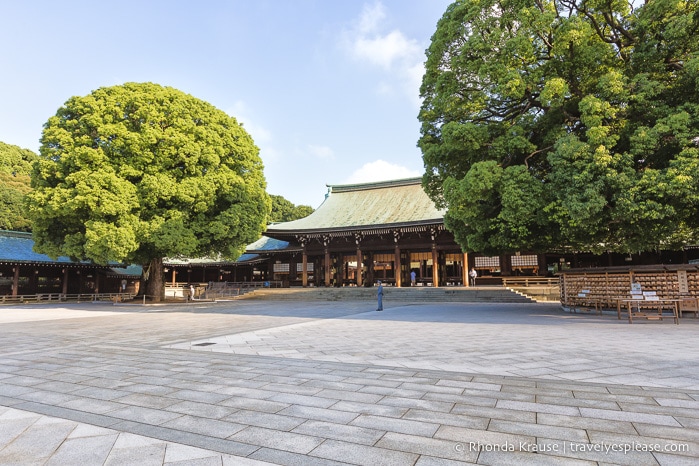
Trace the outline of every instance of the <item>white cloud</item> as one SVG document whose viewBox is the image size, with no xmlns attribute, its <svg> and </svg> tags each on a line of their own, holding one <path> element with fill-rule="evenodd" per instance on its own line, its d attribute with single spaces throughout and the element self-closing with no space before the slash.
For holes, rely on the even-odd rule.
<svg viewBox="0 0 699 466">
<path fill-rule="evenodd" d="M 375 161 L 367 163 L 355 171 L 348 177 L 344 183 L 349 184 L 372 182 L 416 177 L 423 176 L 419 170 L 414 170 L 379 159 Z"/>
<path fill-rule="evenodd" d="M 365 4 L 363 7 L 361 16 L 357 27 L 358 31 L 362 34 L 372 33 L 378 29 L 380 22 L 386 18 L 385 8 L 381 2 L 377 2 L 373 5 L 369 5 Z"/>
<path fill-rule="evenodd" d="M 334 159 L 334 153 L 332 149 L 326 146 L 314 145 L 308 145 L 308 152 L 316 158 L 323 159 Z"/>
<path fill-rule="evenodd" d="M 406 63 L 411 63 L 421 52 L 420 48 L 415 40 L 411 40 L 407 38 L 397 29 L 385 35 L 375 35 L 370 37 L 362 36 L 356 37 L 352 45 L 352 50 L 355 57 L 387 70 L 395 68 L 400 72 L 409 67 Z"/>
<path fill-rule="evenodd" d="M 385 24 L 387 16 L 385 7 L 378 1 L 372 5 L 364 5 L 361 16 L 353 28 L 345 32 L 344 39 L 345 48 L 353 59 L 366 63 L 381 70 L 384 74 L 377 86 L 377 92 L 383 95 L 389 95 L 397 92 L 408 96 L 416 106 L 420 106 L 419 89 L 424 71 L 424 56 L 423 49 L 417 40 L 407 37 L 399 30 L 385 31 Z"/>
</svg>

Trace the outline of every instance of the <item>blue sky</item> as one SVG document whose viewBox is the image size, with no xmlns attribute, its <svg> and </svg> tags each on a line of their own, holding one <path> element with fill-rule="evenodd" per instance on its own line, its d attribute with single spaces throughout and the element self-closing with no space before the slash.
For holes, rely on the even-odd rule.
<svg viewBox="0 0 699 466">
<path fill-rule="evenodd" d="M 0 0 L 0 64 L 0 141 L 38 151 L 42 126 L 71 95 L 83 96 L 100 87 L 132 82 L 154 82 L 181 90 L 210 103 L 241 121 L 261 150 L 269 193 L 281 195 L 295 204 L 320 206 L 329 185 L 420 176 L 423 172 L 422 156 L 416 145 L 419 134 L 419 85 L 423 72 L 424 52 L 450 0 L 327 0 L 129 1 L 32 1 Z"/>
</svg>

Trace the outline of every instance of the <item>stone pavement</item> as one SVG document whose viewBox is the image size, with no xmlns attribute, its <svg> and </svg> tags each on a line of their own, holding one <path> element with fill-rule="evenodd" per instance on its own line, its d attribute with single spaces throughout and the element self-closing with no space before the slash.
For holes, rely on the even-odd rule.
<svg viewBox="0 0 699 466">
<path fill-rule="evenodd" d="M 439 303 L 387 307 L 383 313 L 371 312 L 367 302 L 238 302 L 158 307 L 95 304 L 14 306 L 0 309 L 0 464 L 167 465 L 353 464 L 364 465 L 537 464 L 699 464 L 699 319 L 684 318 L 679 326 L 668 322 L 639 322 L 631 325 L 615 316 L 571 315 L 552 304 L 473 304 Z"/>
</svg>

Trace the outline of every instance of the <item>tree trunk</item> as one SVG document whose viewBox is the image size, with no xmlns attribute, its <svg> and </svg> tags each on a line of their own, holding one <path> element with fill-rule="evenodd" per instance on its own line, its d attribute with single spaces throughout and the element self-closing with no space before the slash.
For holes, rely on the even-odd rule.
<svg viewBox="0 0 699 466">
<path fill-rule="evenodd" d="M 161 302 L 164 298 L 163 264 L 163 258 L 153 258 L 148 267 L 148 276 L 146 280 L 146 295 L 154 302 Z"/>
</svg>

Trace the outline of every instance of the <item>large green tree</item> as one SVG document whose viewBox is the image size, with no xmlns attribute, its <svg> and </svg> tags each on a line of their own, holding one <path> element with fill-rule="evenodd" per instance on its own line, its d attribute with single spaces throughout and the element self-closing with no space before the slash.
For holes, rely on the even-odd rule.
<svg viewBox="0 0 699 466">
<path fill-rule="evenodd" d="M 290 201 L 279 195 L 270 195 L 272 203 L 271 214 L 269 220 L 270 223 L 286 222 L 303 218 L 311 214 L 315 210 L 311 207 L 306 205 L 295 205 Z"/>
<path fill-rule="evenodd" d="M 150 83 L 127 83 L 119 86 L 101 88 L 86 96 L 70 98 L 45 125 L 41 140 L 40 159 L 35 166 L 29 204 L 36 250 L 52 257 L 64 255 L 77 259 L 89 259 L 100 264 L 116 261 L 143 264 L 147 295 L 162 299 L 164 287 L 162 272 L 163 257 L 199 257 L 219 254 L 234 259 L 243 252 L 246 245 L 258 239 L 265 226 L 270 209 L 262 163 L 252 138 L 235 119 L 207 103 L 175 89 Z"/>
<path fill-rule="evenodd" d="M 423 103 L 419 116 L 422 125 L 420 143 L 426 172 L 422 181 L 427 192 L 440 205 L 448 208 L 445 221 L 465 250 L 491 253 L 556 248 L 625 252 L 677 247 L 699 239 L 699 16 L 696 0 L 652 0 L 637 8 L 625 0 L 461 0 L 451 4 L 439 22 L 427 54 L 426 70 L 421 89 Z"/>
<path fill-rule="evenodd" d="M 31 223 L 25 214 L 24 199 L 31 189 L 30 184 L 30 176 L 33 163 L 38 156 L 30 150 L 0 142 L 0 229 L 6 230 L 25 231 L 31 231 Z"/>
</svg>

